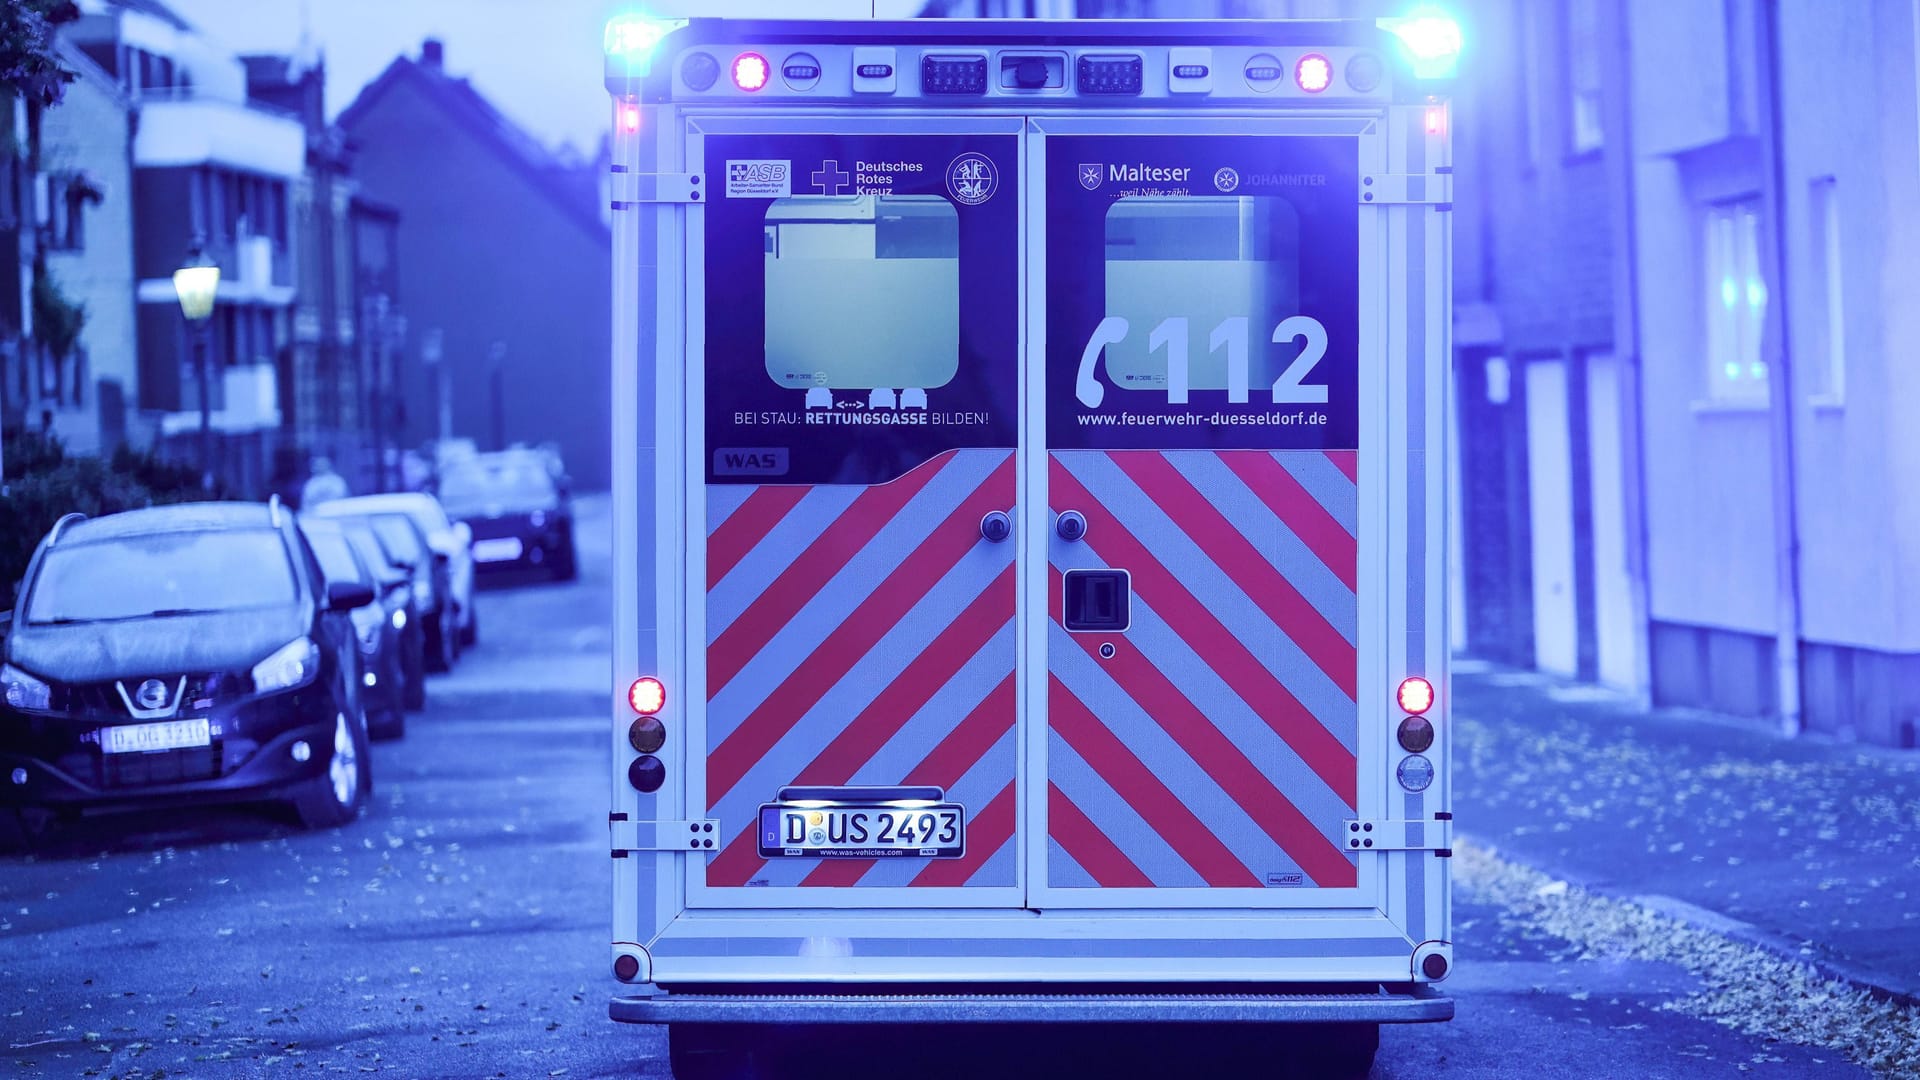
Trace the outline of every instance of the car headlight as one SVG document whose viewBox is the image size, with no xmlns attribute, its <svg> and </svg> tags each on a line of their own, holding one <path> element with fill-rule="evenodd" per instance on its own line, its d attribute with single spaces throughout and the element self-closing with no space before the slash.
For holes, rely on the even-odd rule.
<svg viewBox="0 0 1920 1080">
<path fill-rule="evenodd" d="M 396 609 L 391 613 L 390 622 L 394 629 L 398 630 L 402 630 L 406 627 L 408 619 L 405 609 Z"/>
<path fill-rule="evenodd" d="M 320 665 L 320 650 L 312 640 L 303 637 L 287 644 L 254 666 L 251 673 L 256 693 L 265 693 L 294 688 L 311 681 L 317 673 Z"/>
<path fill-rule="evenodd" d="M 0 686 L 4 686 L 4 699 L 9 706 L 18 709 L 51 710 L 51 688 L 47 683 L 11 665 L 0 666 Z"/>
</svg>

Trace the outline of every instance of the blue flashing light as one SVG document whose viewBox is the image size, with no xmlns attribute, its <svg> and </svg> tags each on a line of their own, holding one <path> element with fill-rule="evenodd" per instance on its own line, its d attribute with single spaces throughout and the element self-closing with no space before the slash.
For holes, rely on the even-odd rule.
<svg viewBox="0 0 1920 1080">
<path fill-rule="evenodd" d="M 610 19 L 605 26 L 603 45 L 606 55 L 611 58 L 622 58 L 629 61 L 644 61 L 667 34 L 684 24 L 686 20 L 661 20 L 638 14 L 624 14 Z"/>
<path fill-rule="evenodd" d="M 1462 36 L 1459 24 L 1451 17 L 1439 11 L 1426 9 L 1405 16 L 1376 19 L 1376 26 L 1395 35 L 1404 46 L 1412 62 L 1415 78 L 1428 79 L 1448 78 L 1455 75 L 1462 46 Z"/>
</svg>

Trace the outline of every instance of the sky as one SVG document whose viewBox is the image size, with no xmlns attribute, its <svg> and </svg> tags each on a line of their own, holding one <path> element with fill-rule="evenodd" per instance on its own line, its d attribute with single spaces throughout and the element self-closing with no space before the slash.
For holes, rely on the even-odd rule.
<svg viewBox="0 0 1920 1080">
<path fill-rule="evenodd" d="M 585 153 L 596 147 L 607 121 L 607 98 L 601 82 L 601 32 L 609 15 L 635 8 L 634 0 L 166 0 L 174 10 L 208 36 L 240 53 L 290 52 L 300 37 L 303 21 L 327 60 L 327 108 L 335 116 L 399 54 L 417 57 L 421 40 L 432 35 L 443 40 L 448 73 L 466 78 L 504 113 L 551 147 L 568 142 Z M 921 0 L 650 0 L 645 9 L 661 16 L 868 18 L 871 4 L 881 17 L 910 17 L 922 7 Z"/>
</svg>

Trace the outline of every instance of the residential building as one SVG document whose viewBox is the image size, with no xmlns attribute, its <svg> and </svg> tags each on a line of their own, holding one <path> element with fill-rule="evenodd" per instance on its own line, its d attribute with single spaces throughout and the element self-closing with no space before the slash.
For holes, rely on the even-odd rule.
<svg viewBox="0 0 1920 1080">
<path fill-rule="evenodd" d="M 59 61 L 76 74 L 60 103 L 39 116 L 40 158 L 31 193 L 39 256 L 28 302 L 40 304 L 33 363 L 38 377 L 31 380 L 23 419 L 54 433 L 72 453 L 106 452 L 130 438 L 143 443 L 135 407 L 139 387 L 132 250 L 132 147 L 134 116 L 129 99 L 110 76 L 66 41 L 58 43 Z M 77 339 L 61 352 L 59 324 L 71 321 L 61 306 L 81 316 Z"/>
<path fill-rule="evenodd" d="M 1920 274 L 1920 0 L 1844 6 L 1808 0 L 1741 0 L 1680 6 L 1653 0 L 1459 0 L 1468 48 L 1454 86 L 1455 640 L 1467 653 L 1619 688 L 1653 704 L 1687 706 L 1892 746 L 1915 746 L 1920 696 L 1920 444 L 1903 437 L 1899 418 L 1920 411 L 1920 369 L 1903 360 L 1920 352 L 1920 306 L 1900 300 Z M 1076 0 L 1078 17 L 1225 16 L 1350 17 L 1396 13 L 1403 5 L 1297 0 Z M 1031 15 L 1025 0 L 933 0 L 929 15 Z"/>
<path fill-rule="evenodd" d="M 399 211 L 397 250 L 407 272 L 408 345 L 399 364 L 400 391 L 408 406 L 401 428 L 407 445 L 439 437 L 442 394 L 451 435 L 473 439 L 482 446 L 557 441 L 579 487 L 604 487 L 610 475 L 610 406 L 606 391 L 611 333 L 604 309 L 610 286 L 611 236 L 599 209 L 598 178 L 585 175 L 584 163 L 568 164 L 500 114 L 468 82 L 447 72 L 441 42 L 428 39 L 417 57 L 399 57 L 342 113 L 338 121 L 355 150 L 355 169 L 363 194 Z"/>
<path fill-rule="evenodd" d="M 139 111 L 133 142 L 133 238 L 140 409 L 156 411 L 160 433 L 170 451 L 189 458 L 197 452 L 202 400 L 194 334 L 182 317 L 171 274 L 198 245 L 222 267 L 216 306 L 205 332 L 209 370 L 205 403 L 218 436 L 218 465 L 227 481 L 244 491 L 264 492 L 281 421 L 279 368 L 290 339 L 296 275 L 290 197 L 305 171 L 306 136 L 299 118 L 249 102 L 245 67 L 239 59 L 200 34 L 158 0 L 82 0 L 82 18 L 61 33 L 112 78 Z"/>
<path fill-rule="evenodd" d="M 405 348 L 407 319 L 402 315 L 398 257 L 400 216 L 396 209 L 356 194 L 349 207 L 352 291 L 350 299 L 362 330 L 357 339 L 358 407 L 365 420 L 365 433 L 373 450 L 374 474 L 366 479 L 373 490 L 392 490 L 411 486 L 412 478 L 404 474 L 402 430 L 409 412 L 408 403 L 399 393 L 399 363 Z M 437 413 L 437 400 L 430 398 L 413 403 L 431 418 Z"/>
</svg>

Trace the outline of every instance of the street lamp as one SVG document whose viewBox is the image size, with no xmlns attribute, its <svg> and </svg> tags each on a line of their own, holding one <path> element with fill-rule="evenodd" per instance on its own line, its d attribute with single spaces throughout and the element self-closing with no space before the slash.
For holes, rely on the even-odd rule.
<svg viewBox="0 0 1920 1080">
<path fill-rule="evenodd" d="M 208 328 L 220 278 L 220 269 L 217 263 L 205 254 L 197 240 L 189 250 L 186 260 L 173 274 L 173 282 L 182 311 L 191 329 L 195 359 L 199 401 L 202 480 L 203 491 L 211 493 L 213 486 L 213 445 L 211 427 L 210 365 Z"/>
</svg>

